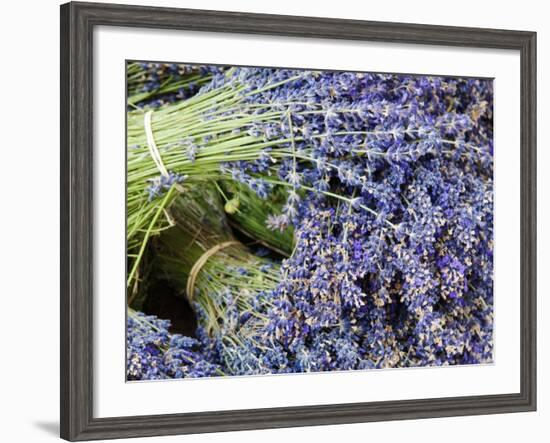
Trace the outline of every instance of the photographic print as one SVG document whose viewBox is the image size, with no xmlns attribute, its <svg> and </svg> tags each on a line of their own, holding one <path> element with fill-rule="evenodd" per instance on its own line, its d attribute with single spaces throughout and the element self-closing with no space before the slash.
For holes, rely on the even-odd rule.
<svg viewBox="0 0 550 443">
<path fill-rule="evenodd" d="M 126 68 L 127 175 L 127 276 L 126 379 L 130 381 L 221 376 L 234 376 L 486 364 L 493 361 L 493 79 L 419 75 L 128 61 Z"/>
</svg>

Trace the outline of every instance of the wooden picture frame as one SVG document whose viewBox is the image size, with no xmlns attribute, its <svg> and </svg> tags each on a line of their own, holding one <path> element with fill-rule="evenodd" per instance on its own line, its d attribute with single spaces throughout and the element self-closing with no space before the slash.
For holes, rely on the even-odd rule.
<svg viewBox="0 0 550 443">
<path fill-rule="evenodd" d="M 529 411 L 536 410 L 536 34 L 531 32 L 301 17 L 88 3 L 69 3 L 61 6 L 61 341 L 61 437 L 70 441 L 304 426 Z M 521 52 L 521 290 L 520 296 L 521 316 L 521 391 L 517 394 L 509 394 L 310 406 L 127 417 L 93 418 L 93 249 L 92 229 L 94 212 L 93 201 L 93 100 L 92 82 L 93 29 L 97 26 L 109 26 L 260 34 L 306 38 L 340 39 L 484 48 L 512 49 Z"/>
</svg>

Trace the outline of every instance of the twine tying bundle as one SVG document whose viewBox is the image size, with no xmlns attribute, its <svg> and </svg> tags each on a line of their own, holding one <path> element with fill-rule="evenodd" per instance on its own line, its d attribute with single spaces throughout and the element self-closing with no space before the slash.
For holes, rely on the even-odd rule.
<svg viewBox="0 0 550 443">
<path fill-rule="evenodd" d="M 163 177 L 164 175 L 167 179 L 170 175 L 162 160 L 160 152 L 156 144 L 153 133 L 152 126 L 152 117 L 153 111 L 151 110 L 146 112 L 144 116 L 144 128 L 146 136 L 149 152 L 157 168 Z M 173 186 L 180 192 L 183 192 L 183 187 L 177 183 Z"/>
<path fill-rule="evenodd" d="M 193 296 L 195 287 L 195 283 L 199 273 L 203 266 L 207 263 L 208 259 L 220 251 L 230 246 L 242 244 L 239 241 L 233 240 L 220 243 L 216 245 L 204 252 L 194 264 L 189 274 L 186 287 L 186 291 L 188 299 L 190 302 L 193 300 Z"/>
</svg>

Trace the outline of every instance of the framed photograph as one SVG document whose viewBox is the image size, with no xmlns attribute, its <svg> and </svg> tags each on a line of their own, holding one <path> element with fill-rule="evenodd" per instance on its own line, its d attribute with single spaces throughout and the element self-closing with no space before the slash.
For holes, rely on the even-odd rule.
<svg viewBox="0 0 550 443">
<path fill-rule="evenodd" d="M 61 7 L 61 437 L 69 441 L 530 411 L 536 410 L 536 34 L 532 32 L 69 2 Z"/>
</svg>

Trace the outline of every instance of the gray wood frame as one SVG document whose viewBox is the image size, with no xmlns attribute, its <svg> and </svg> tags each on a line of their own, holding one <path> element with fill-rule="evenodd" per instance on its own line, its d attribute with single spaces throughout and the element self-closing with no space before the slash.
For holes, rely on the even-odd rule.
<svg viewBox="0 0 550 443">
<path fill-rule="evenodd" d="M 530 32 L 317 18 L 86 3 L 69 3 L 61 6 L 61 326 L 61 437 L 70 441 L 316 425 L 529 411 L 536 410 L 536 33 Z M 521 288 L 521 393 L 510 394 L 345 404 L 127 417 L 93 418 L 93 345 L 92 341 L 93 271 L 92 227 L 93 223 L 93 128 L 92 79 L 93 29 L 98 25 L 239 33 L 455 46 L 478 48 L 497 48 L 518 50 L 521 58 L 521 204 Z"/>
</svg>

